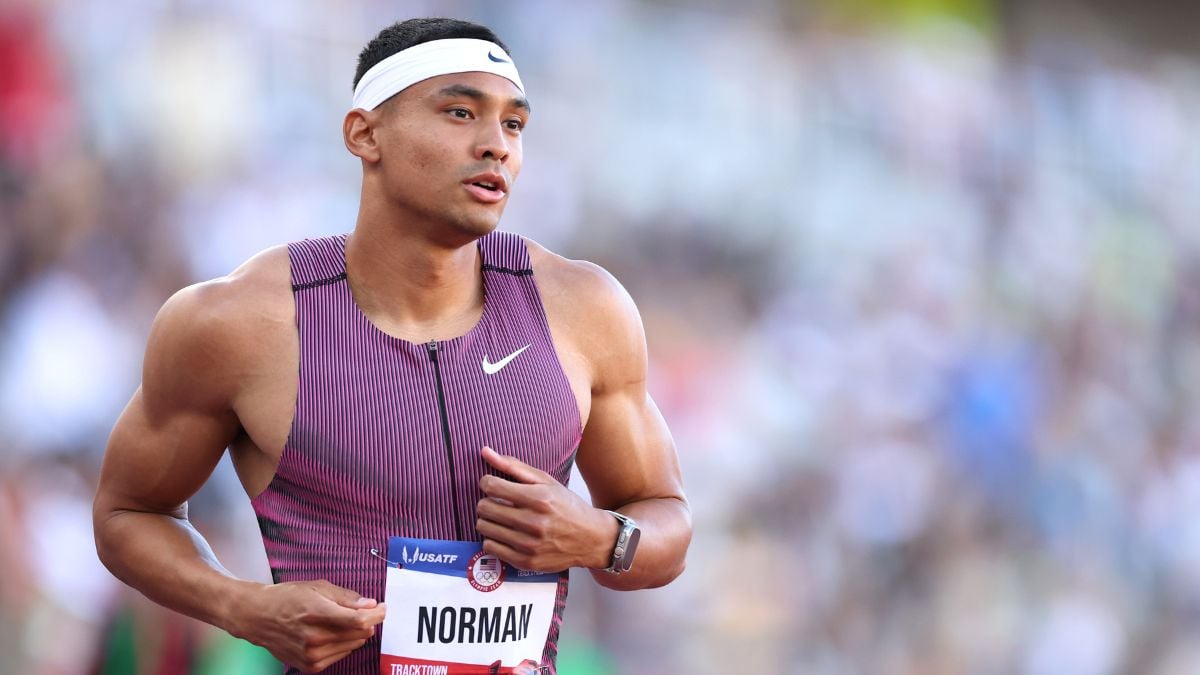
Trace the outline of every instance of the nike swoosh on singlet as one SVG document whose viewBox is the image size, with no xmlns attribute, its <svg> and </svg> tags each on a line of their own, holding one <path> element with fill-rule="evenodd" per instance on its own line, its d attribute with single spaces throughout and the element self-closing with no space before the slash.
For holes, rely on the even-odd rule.
<svg viewBox="0 0 1200 675">
<path fill-rule="evenodd" d="M 499 361 L 495 363 L 490 363 L 487 355 L 483 356 L 482 367 L 485 373 L 489 375 L 494 374 L 504 367 L 531 345 L 527 345 L 510 354 Z"/>
</svg>

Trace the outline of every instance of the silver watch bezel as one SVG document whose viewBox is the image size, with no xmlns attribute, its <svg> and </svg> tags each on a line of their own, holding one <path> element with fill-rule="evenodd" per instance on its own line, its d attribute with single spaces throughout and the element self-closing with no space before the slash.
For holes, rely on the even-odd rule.
<svg viewBox="0 0 1200 675">
<path fill-rule="evenodd" d="M 610 514 L 619 522 L 621 526 L 613 550 L 609 567 L 602 571 L 615 575 L 630 571 L 632 567 L 633 559 L 629 560 L 627 564 L 625 559 L 629 549 L 629 543 L 635 531 L 640 531 L 637 522 L 624 514 L 610 510 L 605 511 Z M 636 554 L 636 547 L 633 552 Z"/>
</svg>

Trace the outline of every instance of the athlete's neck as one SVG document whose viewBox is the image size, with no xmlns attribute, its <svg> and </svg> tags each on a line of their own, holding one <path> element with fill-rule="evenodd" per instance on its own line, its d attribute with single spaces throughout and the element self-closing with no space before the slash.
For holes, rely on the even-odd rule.
<svg viewBox="0 0 1200 675">
<path fill-rule="evenodd" d="M 415 342 L 449 339 L 466 333 L 478 321 L 483 305 L 482 274 L 477 246 L 473 242 L 458 247 L 436 243 L 420 232 L 365 219 L 361 217 L 346 246 L 347 277 L 355 301 L 370 320 L 387 333 Z"/>
</svg>

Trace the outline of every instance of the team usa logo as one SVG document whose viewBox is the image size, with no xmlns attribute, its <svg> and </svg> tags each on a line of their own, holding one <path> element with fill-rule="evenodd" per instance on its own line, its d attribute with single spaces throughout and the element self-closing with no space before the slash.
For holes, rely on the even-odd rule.
<svg viewBox="0 0 1200 675">
<path fill-rule="evenodd" d="M 472 556 L 467 567 L 467 579 L 476 590 L 483 592 L 490 592 L 498 588 L 504 580 L 506 572 L 503 562 L 496 556 L 480 551 Z"/>
</svg>

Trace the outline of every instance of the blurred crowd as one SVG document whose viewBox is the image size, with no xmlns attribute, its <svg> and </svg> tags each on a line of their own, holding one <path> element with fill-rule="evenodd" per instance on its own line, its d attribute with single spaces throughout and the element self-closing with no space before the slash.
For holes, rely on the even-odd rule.
<svg viewBox="0 0 1200 675">
<path fill-rule="evenodd" d="M 582 2 L 251 2 L 183 0 L 0 1 L 0 491 L 0 674 L 277 672 L 264 652 L 158 608 L 114 580 L 94 556 L 89 505 L 108 431 L 138 383 L 145 336 L 158 306 L 179 287 L 225 273 L 266 245 L 350 230 L 357 209 L 359 168 L 339 138 L 358 49 L 387 23 L 416 15 L 456 15 L 490 24 L 511 47 L 534 105 L 522 172 L 503 224 L 568 256 L 600 262 L 625 283 L 643 311 L 651 352 L 651 390 L 675 433 L 697 528 L 686 574 L 667 588 L 624 595 L 598 590 L 585 575 L 574 576 L 560 664 L 563 675 L 700 673 L 1182 675 L 1200 670 L 1200 275 L 1200 60 L 1067 37 L 1014 50 L 984 2 L 904 2 L 927 9 L 873 19 L 865 0 L 851 17 L 821 4 L 758 0 L 733 11 L 629 0 Z M 235 475 L 223 464 L 190 511 L 228 568 L 246 578 L 270 579 L 257 528 Z"/>
</svg>

